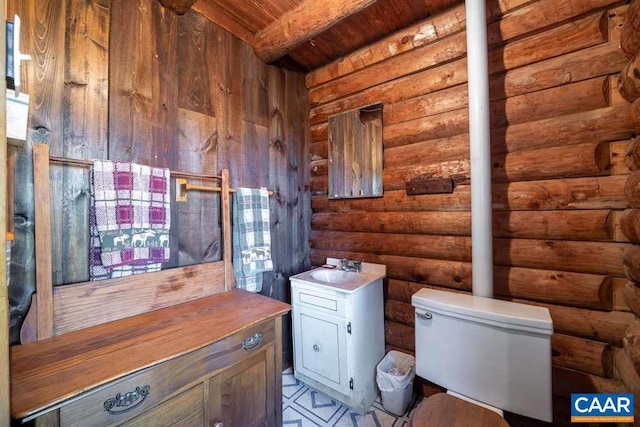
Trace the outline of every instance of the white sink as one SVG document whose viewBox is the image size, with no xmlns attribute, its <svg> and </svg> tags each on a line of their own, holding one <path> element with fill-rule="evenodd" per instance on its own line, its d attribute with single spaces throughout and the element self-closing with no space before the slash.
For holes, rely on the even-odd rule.
<svg viewBox="0 0 640 427">
<path fill-rule="evenodd" d="M 356 292 L 380 280 L 386 276 L 386 269 L 385 265 L 361 262 L 361 272 L 348 272 L 340 269 L 341 260 L 334 258 L 327 258 L 327 264 L 329 268 L 324 266 L 300 273 L 291 277 L 292 280 L 302 281 L 315 287 L 321 287 L 329 290 L 350 293 Z"/>
<path fill-rule="evenodd" d="M 317 269 L 311 273 L 311 277 L 316 280 L 323 282 L 330 283 L 345 284 L 349 283 L 362 282 L 362 276 L 355 272 L 348 272 L 340 270 L 321 269 Z"/>
</svg>

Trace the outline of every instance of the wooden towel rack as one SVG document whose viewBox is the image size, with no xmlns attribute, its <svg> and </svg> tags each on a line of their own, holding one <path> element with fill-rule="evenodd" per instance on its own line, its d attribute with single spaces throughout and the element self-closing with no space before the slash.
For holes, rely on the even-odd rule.
<svg viewBox="0 0 640 427">
<path fill-rule="evenodd" d="M 92 166 L 92 161 L 49 156 L 49 147 L 45 144 L 33 144 L 34 172 L 34 194 L 39 207 L 36 211 L 35 226 L 36 276 L 36 293 L 21 332 L 22 343 L 29 342 L 84 328 L 226 291 L 232 291 L 236 284 L 232 266 L 230 194 L 228 170 L 223 169 L 220 175 L 202 175 L 172 171 L 171 175 L 186 178 L 220 180 L 223 251 L 223 260 L 203 264 L 164 270 L 160 272 L 112 279 L 96 282 L 86 282 L 54 287 L 52 279 L 50 200 L 50 183 L 49 166 L 51 162 L 88 166 Z"/>
<path fill-rule="evenodd" d="M 179 171 L 169 170 L 172 177 L 176 178 L 176 202 L 183 203 L 187 201 L 187 192 L 192 191 L 220 192 L 223 190 L 221 186 L 213 187 L 187 183 L 189 179 L 223 180 L 223 175 L 215 175 L 199 174 Z M 89 160 L 51 156 L 49 158 L 49 162 L 58 163 L 69 164 L 89 167 L 93 166 L 93 161 Z M 236 192 L 235 188 L 229 188 L 228 192 Z M 274 192 L 270 190 L 269 192 L 269 196 L 273 196 Z"/>
<path fill-rule="evenodd" d="M 194 184 L 188 183 L 188 180 L 185 178 L 176 178 L 176 202 L 183 203 L 187 201 L 187 192 L 190 191 L 220 192 L 222 191 L 222 187 L 213 187 Z M 237 190 L 233 188 L 229 188 L 229 192 L 236 192 Z M 273 191 L 269 191 L 269 196 L 274 195 Z"/>
</svg>

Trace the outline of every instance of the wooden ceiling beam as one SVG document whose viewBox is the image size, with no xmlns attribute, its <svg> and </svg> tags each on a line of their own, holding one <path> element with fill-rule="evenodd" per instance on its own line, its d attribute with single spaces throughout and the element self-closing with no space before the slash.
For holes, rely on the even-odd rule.
<svg viewBox="0 0 640 427">
<path fill-rule="evenodd" d="M 183 15 L 189 10 L 196 0 L 159 0 L 163 7 L 168 9 L 178 15 Z"/>
<path fill-rule="evenodd" d="M 314 37 L 330 28 L 346 18 L 361 11 L 375 3 L 377 0 L 305 0 L 294 9 L 286 13 L 277 20 L 255 35 L 253 46 L 257 56 L 266 63 L 270 63 L 285 55 L 303 42 Z"/>
</svg>

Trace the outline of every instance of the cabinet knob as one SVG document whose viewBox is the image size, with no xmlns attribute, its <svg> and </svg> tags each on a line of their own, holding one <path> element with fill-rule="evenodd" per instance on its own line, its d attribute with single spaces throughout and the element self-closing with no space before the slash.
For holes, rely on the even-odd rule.
<svg viewBox="0 0 640 427">
<path fill-rule="evenodd" d="M 314 344 L 313 347 L 314 352 L 318 352 L 320 351 L 320 347 L 316 344 Z"/>
</svg>

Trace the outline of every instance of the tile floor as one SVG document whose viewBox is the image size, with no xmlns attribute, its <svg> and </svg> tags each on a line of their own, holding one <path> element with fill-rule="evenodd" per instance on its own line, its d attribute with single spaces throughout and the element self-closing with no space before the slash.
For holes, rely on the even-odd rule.
<svg viewBox="0 0 640 427">
<path fill-rule="evenodd" d="M 411 413 L 417 402 L 412 402 L 406 414 L 400 417 L 385 411 L 380 400 L 376 400 L 367 413 L 360 415 L 324 394 L 313 389 L 296 379 L 292 370 L 289 369 L 283 373 L 283 426 L 305 427 L 309 426 L 336 427 L 404 427 L 408 425 Z"/>
</svg>

